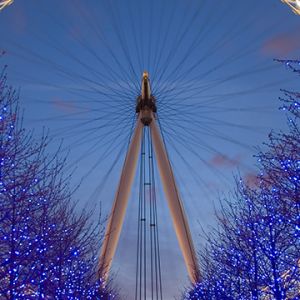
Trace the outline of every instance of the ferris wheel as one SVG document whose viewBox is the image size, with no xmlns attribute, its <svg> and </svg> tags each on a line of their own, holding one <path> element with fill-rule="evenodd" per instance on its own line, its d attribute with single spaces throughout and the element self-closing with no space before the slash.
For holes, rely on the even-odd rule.
<svg viewBox="0 0 300 300">
<path fill-rule="evenodd" d="M 285 3 L 292 8 L 293 12 L 298 15 L 300 15 L 300 0 L 280 0 L 284 3 Z"/>
<path fill-rule="evenodd" d="M 13 0 L 0 0 L 0 11 L 6 7 L 12 4 L 13 2 Z"/>
</svg>

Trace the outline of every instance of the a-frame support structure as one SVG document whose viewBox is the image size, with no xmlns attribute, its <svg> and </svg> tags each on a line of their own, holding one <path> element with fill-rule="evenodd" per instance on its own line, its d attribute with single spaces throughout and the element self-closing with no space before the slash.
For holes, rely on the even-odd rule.
<svg viewBox="0 0 300 300">
<path fill-rule="evenodd" d="M 175 231 L 183 256 L 191 282 L 196 283 L 199 279 L 200 275 L 195 251 L 188 223 L 172 169 L 164 143 L 156 119 L 156 106 L 155 99 L 151 93 L 148 73 L 144 72 L 142 80 L 142 86 L 141 95 L 138 97 L 136 111 L 138 115 L 133 135 L 128 150 L 123 167 L 118 187 L 115 196 L 112 211 L 108 223 L 101 251 L 99 263 L 100 276 L 106 281 L 118 243 L 124 219 L 128 201 L 136 170 L 138 158 L 140 150 L 143 128 L 145 126 L 149 126 L 157 163 L 165 194 L 171 214 Z"/>
</svg>

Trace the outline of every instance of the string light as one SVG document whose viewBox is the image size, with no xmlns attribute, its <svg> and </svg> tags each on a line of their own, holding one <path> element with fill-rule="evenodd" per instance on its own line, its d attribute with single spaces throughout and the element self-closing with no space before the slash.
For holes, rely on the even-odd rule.
<svg viewBox="0 0 300 300">
<path fill-rule="evenodd" d="M 81 221 L 81 217 L 72 213 L 68 206 L 70 194 L 55 165 L 52 169 L 47 161 L 46 148 L 46 143 L 40 143 L 28 138 L 25 131 L 17 126 L 17 116 L 15 112 L 19 100 L 11 93 L 7 93 L 6 77 L 2 74 L 0 80 L 0 212 L 0 299 L 75 299 L 115 299 L 115 296 L 108 287 L 104 287 L 96 274 L 97 260 L 97 253 L 90 243 L 95 244 L 99 235 L 87 230 L 85 220 Z"/>
<path fill-rule="evenodd" d="M 202 273 L 203 279 L 185 294 L 185 299 L 209 300 L 226 299 L 260 299 L 264 300 L 281 299 L 298 299 L 300 295 L 300 270 L 299 247 L 300 234 L 299 229 L 300 192 L 299 188 L 300 172 L 300 150 L 299 105 L 300 93 L 283 90 L 285 96 L 280 99 L 283 104 L 281 108 L 287 115 L 289 129 L 287 132 L 271 133 L 268 141 L 265 145 L 267 149 L 259 152 L 257 156 L 260 167 L 257 186 L 253 188 L 248 187 L 242 179 L 238 179 L 235 198 L 231 200 L 227 207 L 223 206 L 219 216 L 219 227 L 207 236 L 207 245 L 205 250 L 201 252 Z M 280 61 L 288 66 L 293 72 L 300 74 L 298 61 Z"/>
</svg>

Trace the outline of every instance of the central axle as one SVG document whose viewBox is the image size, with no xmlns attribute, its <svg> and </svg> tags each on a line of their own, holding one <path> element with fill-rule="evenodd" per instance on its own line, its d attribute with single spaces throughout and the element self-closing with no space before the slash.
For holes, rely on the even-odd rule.
<svg viewBox="0 0 300 300">
<path fill-rule="evenodd" d="M 144 72 L 142 78 L 141 89 L 141 93 L 137 98 L 136 109 L 136 113 L 141 114 L 141 120 L 144 125 L 147 126 L 151 123 L 153 115 L 153 113 L 156 113 L 157 109 L 156 105 L 156 101 L 154 97 L 151 93 L 150 83 L 149 76 L 148 72 Z"/>
</svg>

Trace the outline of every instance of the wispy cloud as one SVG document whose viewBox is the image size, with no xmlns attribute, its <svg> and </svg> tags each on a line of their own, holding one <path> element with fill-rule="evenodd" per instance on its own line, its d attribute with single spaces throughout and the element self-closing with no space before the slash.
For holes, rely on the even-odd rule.
<svg viewBox="0 0 300 300">
<path fill-rule="evenodd" d="M 280 57 L 281 56 L 287 56 L 287 55 L 292 53 L 295 51 L 300 49 L 300 40 L 298 37 L 298 32 L 297 34 L 289 33 L 284 33 L 286 34 L 281 34 L 268 39 L 263 43 L 262 48 L 262 52 L 264 55 Z"/>
<path fill-rule="evenodd" d="M 17 34 L 22 35 L 26 30 L 28 26 L 28 19 L 27 15 L 25 11 L 25 7 L 21 5 L 14 5 L 14 7 L 12 9 L 11 19 L 10 26 L 13 31 Z"/>
<path fill-rule="evenodd" d="M 244 176 L 244 180 L 247 185 L 251 187 L 255 187 L 258 186 L 259 182 L 259 178 L 258 178 L 257 174 L 253 173 L 246 173 Z"/>
<path fill-rule="evenodd" d="M 77 109 L 75 105 L 71 101 L 67 101 L 57 97 L 54 97 L 52 101 L 53 106 L 58 110 L 65 113 L 73 113 L 77 111 Z"/>
<path fill-rule="evenodd" d="M 211 158 L 210 163 L 212 166 L 219 167 L 226 167 L 230 168 L 239 166 L 241 162 L 241 155 L 237 155 L 233 157 L 230 157 L 225 154 L 221 154 L 219 153 L 217 154 Z"/>
</svg>

